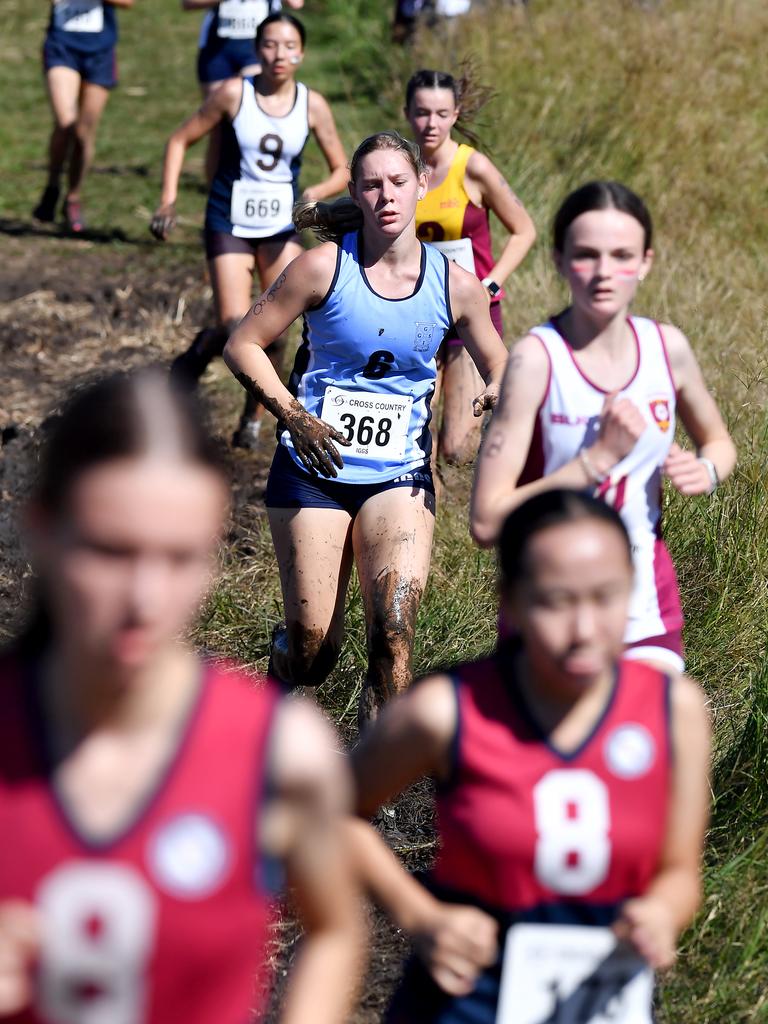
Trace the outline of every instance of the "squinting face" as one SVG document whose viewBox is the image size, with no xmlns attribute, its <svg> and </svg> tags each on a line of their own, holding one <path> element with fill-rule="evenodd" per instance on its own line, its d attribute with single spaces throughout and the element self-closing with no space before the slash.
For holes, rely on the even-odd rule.
<svg viewBox="0 0 768 1024">
<path fill-rule="evenodd" d="M 606 209 L 586 212 L 578 216 L 568 228 L 563 253 L 555 253 L 555 261 L 559 271 L 569 284 L 574 305 L 594 319 L 608 319 L 626 310 L 634 297 L 639 282 L 649 272 L 652 261 L 652 251 L 644 249 L 644 233 L 642 225 L 631 215 L 614 209 Z"/>
<path fill-rule="evenodd" d="M 65 509 L 52 517 L 39 512 L 32 522 L 31 543 L 53 619 L 55 636 L 78 655 L 116 673 L 139 670 L 174 640 L 192 620 L 211 582 L 227 501 L 224 486 L 212 471 L 195 464 L 162 458 L 141 457 L 114 460 L 84 471 L 72 484 Z"/>
<path fill-rule="evenodd" d="M 623 650 L 623 639 L 632 584 L 632 571 L 624 542 L 615 528 L 598 520 L 587 519 L 544 529 L 531 539 L 527 554 L 528 574 L 504 600 L 504 614 L 517 628 L 523 639 L 528 660 L 538 682 L 551 685 L 558 692 L 576 696 L 592 684 L 605 677 Z"/>
<path fill-rule="evenodd" d="M 273 22 L 264 29 L 258 50 L 262 68 L 274 78 L 278 79 L 291 77 L 294 71 L 303 58 L 303 49 L 299 33 L 294 26 L 286 22 Z"/>
<path fill-rule="evenodd" d="M 436 150 L 448 137 L 459 115 L 452 90 L 447 88 L 422 88 L 415 91 L 408 106 L 405 111 L 406 117 L 414 133 L 415 140 L 427 153 Z"/>
<path fill-rule="evenodd" d="M 367 154 L 360 160 L 356 173 L 356 180 L 350 183 L 350 194 L 362 211 L 366 227 L 384 235 L 396 237 L 414 220 L 417 202 L 426 192 L 426 175 L 417 176 L 410 162 L 405 155 L 395 149 L 380 149 Z"/>
</svg>

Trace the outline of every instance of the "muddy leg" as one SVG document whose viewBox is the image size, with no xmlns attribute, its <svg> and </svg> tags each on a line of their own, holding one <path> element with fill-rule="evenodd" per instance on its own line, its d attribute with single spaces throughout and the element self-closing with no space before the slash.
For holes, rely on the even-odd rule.
<svg viewBox="0 0 768 1024">
<path fill-rule="evenodd" d="M 412 679 L 412 656 L 416 619 L 429 569 L 434 523 L 434 498 L 424 491 L 402 486 L 376 495 L 364 504 L 354 523 L 353 544 L 365 608 L 367 625 L 368 669 L 360 700 L 359 719 L 361 728 L 375 717 L 386 701 L 409 686 Z"/>
<path fill-rule="evenodd" d="M 273 637 L 271 671 L 288 686 L 310 685 L 315 687 L 325 680 L 335 665 L 341 645 L 345 597 L 351 569 L 350 516 L 344 511 L 322 508 L 269 509 L 269 520 L 279 568 L 285 612 L 285 623 L 278 627 Z"/>
</svg>

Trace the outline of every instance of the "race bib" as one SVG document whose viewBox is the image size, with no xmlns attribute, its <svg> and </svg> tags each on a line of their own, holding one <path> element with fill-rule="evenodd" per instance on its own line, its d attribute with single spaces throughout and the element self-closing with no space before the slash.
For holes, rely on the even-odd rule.
<svg viewBox="0 0 768 1024">
<path fill-rule="evenodd" d="M 294 195 L 291 183 L 275 183 L 238 180 L 233 183 L 230 212 L 230 218 L 233 225 L 247 229 L 250 236 L 266 237 L 287 229 L 291 226 Z"/>
<path fill-rule="evenodd" d="M 342 458 L 356 457 L 380 461 L 400 461 L 404 456 L 413 398 L 360 391 L 346 391 L 330 385 L 325 392 L 320 418 L 343 434 L 353 445 L 349 448 L 341 448 Z"/>
<path fill-rule="evenodd" d="M 217 35 L 222 38 L 241 39 L 254 39 L 259 24 L 266 18 L 269 12 L 269 5 L 267 0 L 224 0 L 219 5 L 218 11 L 219 17 Z"/>
<path fill-rule="evenodd" d="M 428 243 L 436 249 L 444 254 L 448 260 L 455 262 L 457 265 L 474 274 L 476 273 L 474 255 L 472 248 L 471 238 L 461 238 L 459 239 L 444 241 L 435 241 Z"/>
<path fill-rule="evenodd" d="M 623 945 L 619 945 L 610 929 L 596 927 L 522 924 L 513 926 L 507 935 L 496 1024 L 652 1024 L 653 973 L 646 961 Z"/>
<path fill-rule="evenodd" d="M 103 32 L 104 24 L 104 12 L 101 0 L 57 0 L 54 9 L 54 22 L 57 29 L 65 32 L 98 33 Z"/>
</svg>

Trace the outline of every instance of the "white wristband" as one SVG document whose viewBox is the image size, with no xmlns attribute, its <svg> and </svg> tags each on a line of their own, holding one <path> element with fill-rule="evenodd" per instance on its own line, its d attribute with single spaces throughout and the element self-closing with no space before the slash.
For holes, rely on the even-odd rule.
<svg viewBox="0 0 768 1024">
<path fill-rule="evenodd" d="M 710 494 L 714 492 L 718 486 L 720 482 L 716 467 L 710 459 L 699 455 L 698 461 L 703 464 L 707 471 L 710 478 L 710 487 L 707 493 Z"/>
</svg>

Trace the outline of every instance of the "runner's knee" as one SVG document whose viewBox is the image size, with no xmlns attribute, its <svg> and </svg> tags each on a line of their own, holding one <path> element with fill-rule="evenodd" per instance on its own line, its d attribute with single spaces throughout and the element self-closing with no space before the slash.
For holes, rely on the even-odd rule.
<svg viewBox="0 0 768 1024">
<path fill-rule="evenodd" d="M 294 685 L 318 686 L 327 679 L 338 661 L 340 650 L 340 644 L 319 627 L 307 627 L 300 623 L 289 623 L 286 628 L 286 640 L 285 644 L 275 643 L 273 650 L 273 660 L 277 673 L 288 680 Z"/>
</svg>

